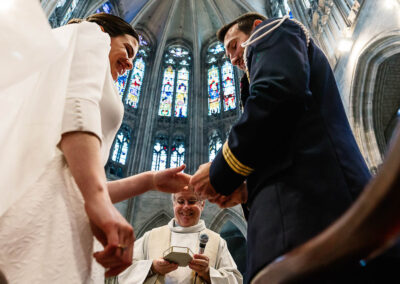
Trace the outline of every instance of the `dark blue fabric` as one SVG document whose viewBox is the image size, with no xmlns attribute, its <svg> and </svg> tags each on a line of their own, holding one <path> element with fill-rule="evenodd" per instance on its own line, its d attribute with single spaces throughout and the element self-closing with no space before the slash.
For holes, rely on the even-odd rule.
<svg viewBox="0 0 400 284">
<path fill-rule="evenodd" d="M 247 274 L 249 280 L 264 266 L 279 256 L 311 238 L 324 229 L 342 214 L 356 198 L 370 178 L 370 174 L 356 143 L 348 122 L 337 87 L 333 73 L 323 52 L 311 41 L 307 48 L 305 34 L 300 27 L 292 21 L 286 20 L 280 27 L 248 48 L 247 57 L 250 79 L 250 94 L 245 103 L 243 115 L 232 128 L 228 141 L 229 148 L 239 161 L 256 170 L 247 178 L 250 212 L 248 223 L 248 265 Z M 223 155 L 219 153 L 213 162 L 210 171 L 210 181 L 219 193 L 230 194 L 246 177 L 234 173 L 224 161 Z M 263 22 L 256 29 L 270 22 L 272 19 Z"/>
</svg>

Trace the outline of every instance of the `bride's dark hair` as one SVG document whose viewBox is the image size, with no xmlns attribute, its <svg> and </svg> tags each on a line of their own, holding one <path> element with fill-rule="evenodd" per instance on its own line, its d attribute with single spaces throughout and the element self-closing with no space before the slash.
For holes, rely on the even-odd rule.
<svg viewBox="0 0 400 284">
<path fill-rule="evenodd" d="M 70 20 L 67 24 L 79 23 L 83 21 L 93 22 L 103 27 L 104 31 L 110 35 L 110 37 L 114 37 L 127 34 L 133 36 L 139 43 L 139 36 L 135 29 L 128 23 L 121 18 L 117 16 L 105 13 L 98 13 L 89 16 L 85 19 L 79 19 L 75 18 Z"/>
</svg>

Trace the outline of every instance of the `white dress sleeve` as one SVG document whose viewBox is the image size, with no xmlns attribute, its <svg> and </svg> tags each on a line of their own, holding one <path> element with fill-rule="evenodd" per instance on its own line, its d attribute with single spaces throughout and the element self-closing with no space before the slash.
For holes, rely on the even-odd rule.
<svg viewBox="0 0 400 284">
<path fill-rule="evenodd" d="M 104 83 L 106 76 L 106 72 L 110 72 L 108 56 L 110 48 L 110 38 L 106 33 L 102 32 L 99 26 L 94 23 L 83 22 L 79 24 L 77 42 L 75 52 L 72 61 L 71 70 L 68 84 L 61 133 L 76 131 L 81 131 L 93 133 L 102 141 L 102 132 L 99 102 L 102 98 Z"/>
</svg>

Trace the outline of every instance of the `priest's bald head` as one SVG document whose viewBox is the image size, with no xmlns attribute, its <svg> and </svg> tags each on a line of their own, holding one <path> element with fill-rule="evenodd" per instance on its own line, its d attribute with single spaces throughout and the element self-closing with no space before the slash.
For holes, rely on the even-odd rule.
<svg viewBox="0 0 400 284">
<path fill-rule="evenodd" d="M 172 195 L 175 220 L 180 226 L 184 227 L 188 227 L 196 225 L 199 221 L 200 217 L 205 205 L 205 201 L 201 200 L 196 194 L 189 190 L 187 191 L 183 191 Z"/>
</svg>

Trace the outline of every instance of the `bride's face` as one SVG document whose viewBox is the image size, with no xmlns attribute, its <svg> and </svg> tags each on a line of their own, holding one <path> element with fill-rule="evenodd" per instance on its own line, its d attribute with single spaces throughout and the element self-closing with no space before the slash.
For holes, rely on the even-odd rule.
<svg viewBox="0 0 400 284">
<path fill-rule="evenodd" d="M 115 37 L 111 37 L 111 49 L 109 54 L 109 58 L 112 76 L 114 80 L 117 80 L 118 76 L 123 75 L 127 70 L 131 70 L 133 65 L 133 60 L 137 53 L 139 48 L 139 44 L 137 40 L 133 36 L 125 34 L 120 36 Z"/>
</svg>

